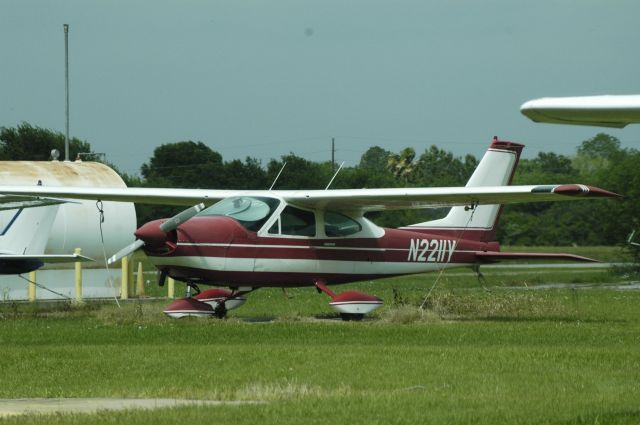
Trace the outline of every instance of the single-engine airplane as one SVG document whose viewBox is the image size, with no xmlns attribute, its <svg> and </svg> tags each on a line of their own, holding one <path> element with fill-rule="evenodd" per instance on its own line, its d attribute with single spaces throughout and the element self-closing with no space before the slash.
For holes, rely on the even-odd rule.
<svg viewBox="0 0 640 425">
<path fill-rule="evenodd" d="M 141 248 L 160 272 L 159 284 L 163 284 L 167 276 L 186 282 L 190 294 L 166 307 L 165 313 L 175 317 L 194 315 L 226 316 L 227 310 L 243 304 L 246 294 L 261 287 L 286 287 L 313 286 L 331 297 L 330 305 L 346 320 L 357 320 L 381 305 L 382 299 L 355 290 L 336 294 L 327 285 L 432 271 L 450 267 L 473 266 L 488 262 L 517 258 L 548 258 L 592 261 L 586 258 L 567 254 L 501 253 L 495 235 L 502 204 L 523 202 L 575 200 L 614 197 L 619 196 L 602 189 L 578 184 L 509 186 L 524 145 L 494 139 L 465 187 L 317 190 L 272 190 L 250 191 L 146 188 L 0 187 L 0 193 L 50 199 L 71 198 L 183 205 L 195 205 L 171 218 L 148 222 L 135 231 L 136 241 L 112 256 L 111 263 Z M 365 217 L 366 212 L 396 209 L 413 209 L 452 206 L 446 217 L 395 229 L 381 228 Z M 229 287 L 199 292 L 199 284 Z M 198 294 L 191 298 L 192 287 Z"/>
</svg>

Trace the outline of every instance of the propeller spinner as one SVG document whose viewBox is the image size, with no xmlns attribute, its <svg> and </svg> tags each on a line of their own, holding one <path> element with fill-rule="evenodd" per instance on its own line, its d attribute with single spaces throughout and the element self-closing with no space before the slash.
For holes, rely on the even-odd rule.
<svg viewBox="0 0 640 425">
<path fill-rule="evenodd" d="M 192 218 L 205 208 L 204 204 L 200 203 L 189 208 L 179 213 L 160 224 L 159 228 L 165 235 L 172 231 L 185 222 Z M 120 250 L 108 259 L 107 263 L 111 264 L 116 262 L 128 255 L 143 247 L 146 243 L 144 238 L 139 238 L 131 244 Z M 137 230 L 135 235 L 140 236 L 141 231 L 146 225 Z"/>
</svg>

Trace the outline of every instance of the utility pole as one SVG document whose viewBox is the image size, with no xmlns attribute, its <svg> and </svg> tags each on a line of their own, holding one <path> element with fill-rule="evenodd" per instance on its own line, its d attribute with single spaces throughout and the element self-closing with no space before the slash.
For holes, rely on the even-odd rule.
<svg viewBox="0 0 640 425">
<path fill-rule="evenodd" d="M 65 131 L 65 161 L 69 162 L 69 74 L 68 41 L 68 37 L 69 25 L 64 23 L 65 52 L 65 95 L 66 99 L 65 104 L 65 116 L 66 120 Z"/>
<path fill-rule="evenodd" d="M 332 147 L 331 156 L 332 168 L 332 172 L 336 173 L 335 172 L 335 138 L 332 138 Z"/>
</svg>

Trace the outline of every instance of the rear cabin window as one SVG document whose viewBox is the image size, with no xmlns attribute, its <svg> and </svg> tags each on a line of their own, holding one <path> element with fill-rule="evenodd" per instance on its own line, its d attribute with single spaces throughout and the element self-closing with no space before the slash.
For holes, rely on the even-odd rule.
<svg viewBox="0 0 640 425">
<path fill-rule="evenodd" d="M 279 218 L 269 230 L 269 234 L 276 234 L 298 236 L 314 237 L 316 234 L 316 230 L 315 213 L 299 209 L 291 206 L 286 206 Z"/>
<path fill-rule="evenodd" d="M 341 237 L 351 235 L 359 232 L 362 230 L 362 226 L 358 222 L 351 218 L 339 213 L 327 211 L 325 213 L 325 223 L 324 227 L 326 236 L 331 237 Z"/>
</svg>

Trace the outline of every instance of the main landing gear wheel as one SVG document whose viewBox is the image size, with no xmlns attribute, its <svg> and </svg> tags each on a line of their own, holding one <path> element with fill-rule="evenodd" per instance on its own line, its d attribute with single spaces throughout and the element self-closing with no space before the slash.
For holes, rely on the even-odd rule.
<svg viewBox="0 0 640 425">
<path fill-rule="evenodd" d="M 323 292 L 331 297 L 330 306 L 339 313 L 342 320 L 347 321 L 359 321 L 363 319 L 364 315 L 371 312 L 381 306 L 383 302 L 379 297 L 356 291 L 346 291 L 340 294 L 336 294 L 321 281 L 317 281 L 315 285 L 319 292 Z"/>
</svg>

